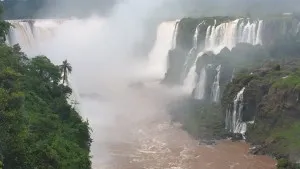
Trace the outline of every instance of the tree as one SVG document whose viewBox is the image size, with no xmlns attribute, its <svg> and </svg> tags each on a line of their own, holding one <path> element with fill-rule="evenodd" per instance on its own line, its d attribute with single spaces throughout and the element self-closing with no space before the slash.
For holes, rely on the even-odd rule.
<svg viewBox="0 0 300 169">
<path fill-rule="evenodd" d="M 12 25 L 9 23 L 3 20 L 0 20 L 0 39 L 0 43 L 4 43 L 6 40 L 6 35 L 8 34 L 9 30 Z M 3 11 L 3 7 L 0 3 L 0 19 L 2 18 Z"/>
<path fill-rule="evenodd" d="M 68 61 L 66 60 L 64 60 L 62 65 L 59 66 L 60 70 L 60 71 L 63 76 L 62 79 L 63 77 L 63 83 L 64 85 L 66 81 L 68 84 L 68 74 L 72 72 L 72 67 Z"/>
</svg>

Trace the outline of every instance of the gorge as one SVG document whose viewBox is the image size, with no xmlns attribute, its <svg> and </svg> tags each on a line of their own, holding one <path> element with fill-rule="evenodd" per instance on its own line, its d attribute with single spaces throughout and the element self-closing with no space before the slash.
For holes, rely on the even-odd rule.
<svg viewBox="0 0 300 169">
<path fill-rule="evenodd" d="M 265 168 L 275 168 L 275 163 L 271 158 L 264 156 L 255 156 L 248 154 L 248 145 L 239 142 L 217 141 L 217 145 L 198 145 L 197 138 L 203 143 L 207 140 L 221 140 L 231 137 L 235 139 L 245 139 L 257 147 L 252 152 L 259 155 L 270 155 L 279 159 L 288 159 L 296 163 L 300 151 L 297 137 L 299 125 L 299 95 L 300 75 L 298 69 L 300 26 L 297 16 L 277 16 L 268 18 L 257 19 L 229 17 L 184 18 L 180 20 L 164 22 L 158 26 L 156 39 L 151 50 L 147 56 L 131 56 L 131 47 L 142 39 L 143 30 L 132 30 L 131 26 L 124 26 L 121 30 L 117 27 L 118 23 L 96 17 L 85 20 L 21 20 L 8 21 L 15 27 L 10 29 L 6 43 L 10 45 L 19 43 L 25 53 L 30 56 L 44 54 L 56 64 L 67 58 L 74 67 L 71 81 L 74 97 L 80 101 L 79 109 L 83 117 L 89 119 L 93 131 L 92 136 L 93 140 L 92 151 L 94 168 L 130 169 L 135 168 L 168 168 L 172 169 L 216 168 Z M 129 85 L 133 83 L 141 83 L 142 85 Z M 148 33 L 154 36 L 155 32 Z M 181 130 L 186 130 L 190 135 Z"/>
</svg>

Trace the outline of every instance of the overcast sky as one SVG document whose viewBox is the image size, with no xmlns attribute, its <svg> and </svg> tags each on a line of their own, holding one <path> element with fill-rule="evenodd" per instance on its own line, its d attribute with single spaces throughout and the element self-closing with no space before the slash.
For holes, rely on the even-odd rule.
<svg viewBox="0 0 300 169">
<path fill-rule="evenodd" d="M 156 15 L 172 17 L 178 18 L 184 16 L 190 16 L 194 15 L 199 16 L 226 15 L 243 15 L 249 12 L 253 14 L 262 13 L 268 14 L 269 13 L 296 12 L 300 12 L 300 0 L 139 0 L 146 4 L 152 4 L 156 3 L 161 5 L 160 10 L 155 11 Z M 125 3 L 131 0 L 26 0 L 28 1 L 40 3 L 41 1 L 45 1 L 45 2 L 42 8 L 38 9 L 35 16 L 38 17 L 50 16 L 51 17 L 61 17 L 74 16 L 81 17 L 88 16 L 93 13 L 97 13 L 99 15 L 108 15 L 112 10 L 116 4 Z M 24 0 L 4 0 L 7 1 L 19 1 L 20 3 L 15 6 L 14 13 L 22 12 L 25 8 L 29 8 L 24 5 Z M 165 3 L 160 3 L 163 1 Z"/>
</svg>

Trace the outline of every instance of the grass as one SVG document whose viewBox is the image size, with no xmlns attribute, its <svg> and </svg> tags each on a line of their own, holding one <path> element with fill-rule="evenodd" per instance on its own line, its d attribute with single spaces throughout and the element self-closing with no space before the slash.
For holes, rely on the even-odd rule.
<svg viewBox="0 0 300 169">
<path fill-rule="evenodd" d="M 274 88 L 285 89 L 289 88 L 287 89 L 295 88 L 296 86 L 300 87 L 299 84 L 300 86 L 300 78 L 297 74 L 293 74 L 291 75 L 286 78 L 282 78 L 274 83 L 272 86 Z"/>
<path fill-rule="evenodd" d="M 275 139 L 280 139 L 285 141 L 283 142 L 287 143 L 282 148 L 288 151 L 300 150 L 300 122 L 296 122 L 286 127 L 282 128 L 275 129 L 272 133 L 271 137 Z"/>
</svg>

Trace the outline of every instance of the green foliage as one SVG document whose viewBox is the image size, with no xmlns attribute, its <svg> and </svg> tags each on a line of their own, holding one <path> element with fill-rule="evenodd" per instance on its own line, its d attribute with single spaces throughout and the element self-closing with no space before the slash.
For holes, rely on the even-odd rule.
<svg viewBox="0 0 300 169">
<path fill-rule="evenodd" d="M 83 121 L 79 114 L 75 110 L 67 101 L 72 92 L 72 89 L 59 83 L 61 76 L 60 67 L 55 65 L 45 56 L 38 56 L 28 60 L 25 54 L 21 52 L 19 46 L 9 47 L 0 41 L 0 136 L 0 168 L 14 169 L 91 169 L 91 163 L 89 154 L 91 142 L 89 124 Z M 1 31 L 2 29 L 0 20 L 0 37 L 2 36 Z"/>
<path fill-rule="evenodd" d="M 63 85 L 66 81 L 68 84 L 68 74 L 72 72 L 72 67 L 68 61 L 66 60 L 64 60 L 62 65 L 59 66 L 60 71 L 63 76 Z"/>
<path fill-rule="evenodd" d="M 273 130 L 271 136 L 273 139 L 277 139 L 281 141 L 282 142 L 281 144 L 285 143 L 284 149 L 293 150 L 293 151 L 300 150 L 300 137 L 299 139 L 300 133 L 300 123 L 298 122 L 294 122 L 296 123 L 289 125 L 284 126 L 286 127 L 277 128 Z"/>
<path fill-rule="evenodd" d="M 299 133 L 300 129 L 298 100 L 300 88 L 300 74 L 298 69 L 293 69 L 293 66 L 298 67 L 299 63 L 294 61 L 281 65 L 272 63 L 270 64 L 265 64 L 263 67 L 256 70 L 251 70 L 254 72 L 251 76 L 248 72 L 242 73 L 238 73 L 236 78 L 227 86 L 222 98 L 222 105 L 223 111 L 228 106 L 228 101 L 232 100 L 241 87 L 246 86 L 246 89 L 244 93 L 244 105 L 243 116 L 253 113 L 255 117 L 255 124 L 248 124 L 246 136 L 248 141 L 256 145 L 263 145 L 262 148 L 257 151 L 260 154 L 268 154 L 276 157 L 277 158 L 285 157 L 294 162 L 297 160 L 300 154 L 300 142 Z M 298 168 L 295 164 L 281 160 L 278 168 Z"/>
<path fill-rule="evenodd" d="M 273 88 L 278 88 L 282 89 L 289 88 L 295 88 L 293 87 L 299 88 L 300 84 L 300 76 L 296 75 L 298 74 L 294 74 L 292 75 L 291 75 L 285 78 L 283 78 L 279 80 L 273 84 Z"/>
<path fill-rule="evenodd" d="M 8 35 L 9 29 L 11 26 L 11 24 L 3 20 L 0 20 L 0 41 L 1 43 L 5 42 L 6 38 L 7 33 Z M 1 3 L 0 5 L 0 16 L 2 16 L 3 12 L 3 7 Z"/>
<path fill-rule="evenodd" d="M 300 165 L 298 164 L 291 163 L 288 159 L 284 158 L 281 158 L 277 160 L 277 169 L 300 169 Z"/>
</svg>

